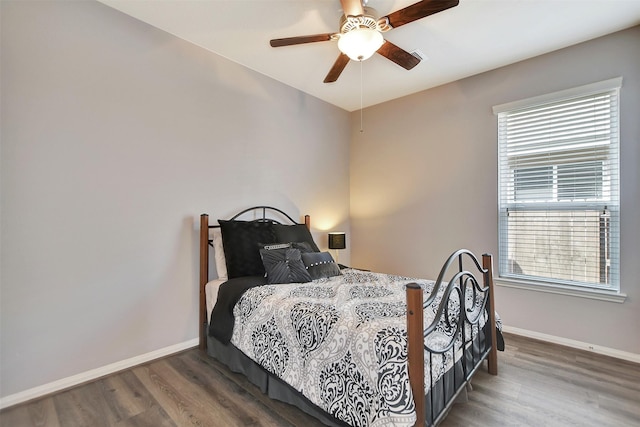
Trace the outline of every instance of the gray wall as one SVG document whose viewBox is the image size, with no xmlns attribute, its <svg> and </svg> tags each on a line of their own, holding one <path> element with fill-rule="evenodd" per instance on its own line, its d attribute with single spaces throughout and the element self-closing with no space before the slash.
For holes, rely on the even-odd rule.
<svg viewBox="0 0 640 427">
<path fill-rule="evenodd" d="M 349 189 L 348 173 L 350 114 L 155 29 L 96 2 L 19 2 L 1 1 L 1 223 L 0 396 L 5 396 L 196 338 L 198 334 L 198 214 L 208 212 L 214 220 L 255 204 L 273 204 L 295 215 L 311 214 L 316 240 L 326 248 L 326 234 L 319 229 L 348 229 Z M 340 259 L 348 262 L 348 251 L 342 251 Z M 332 174 L 325 173 L 330 162 Z"/>
<path fill-rule="evenodd" d="M 621 96 L 621 289 L 629 296 L 624 304 L 500 287 L 496 291 L 497 307 L 506 325 L 542 334 L 589 343 L 640 355 L 640 264 L 637 259 L 640 252 L 640 52 L 640 26 L 370 108 L 364 110 L 365 132 L 359 134 L 359 113 L 352 113 L 351 186 L 352 264 L 368 268 L 423 277 L 436 277 L 442 263 L 451 252 L 460 247 L 466 247 L 478 253 L 489 252 L 497 255 L 497 122 L 491 106 L 620 76 L 624 78 Z"/>
</svg>

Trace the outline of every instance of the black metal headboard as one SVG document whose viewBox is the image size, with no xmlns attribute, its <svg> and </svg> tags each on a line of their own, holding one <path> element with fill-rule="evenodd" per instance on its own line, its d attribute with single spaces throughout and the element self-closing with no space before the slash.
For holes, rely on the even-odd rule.
<svg viewBox="0 0 640 427">
<path fill-rule="evenodd" d="M 300 224 L 281 209 L 269 206 L 257 206 L 248 208 L 236 214 L 228 220 L 232 221 L 236 220 L 246 214 L 253 211 L 260 214 L 259 216 L 249 221 L 262 222 L 270 222 L 279 224 L 282 223 L 278 220 L 267 216 L 268 212 L 275 212 L 288 220 L 293 224 Z M 208 229 L 220 228 L 220 224 L 209 224 Z M 309 226 L 309 215 L 305 215 L 305 225 Z M 208 239 L 209 245 L 213 247 L 212 239 Z"/>
<path fill-rule="evenodd" d="M 282 215 L 292 222 L 293 224 L 297 224 L 297 222 L 282 210 L 274 207 L 266 206 L 256 206 L 244 210 L 233 216 L 230 220 L 234 220 L 249 212 L 254 211 L 262 211 L 262 216 L 253 221 L 272 221 L 277 223 L 281 223 L 276 220 L 271 218 L 267 218 L 267 212 L 272 211 L 276 212 Z"/>
</svg>

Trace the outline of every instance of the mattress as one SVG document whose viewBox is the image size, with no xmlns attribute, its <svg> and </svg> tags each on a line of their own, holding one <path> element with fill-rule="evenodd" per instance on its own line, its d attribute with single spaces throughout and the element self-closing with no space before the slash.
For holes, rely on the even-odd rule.
<svg viewBox="0 0 640 427">
<path fill-rule="evenodd" d="M 228 280 L 225 278 L 223 279 L 215 279 L 208 282 L 205 286 L 205 293 L 207 312 L 207 324 L 209 324 L 211 317 L 211 313 L 216 303 L 220 286 Z"/>
</svg>

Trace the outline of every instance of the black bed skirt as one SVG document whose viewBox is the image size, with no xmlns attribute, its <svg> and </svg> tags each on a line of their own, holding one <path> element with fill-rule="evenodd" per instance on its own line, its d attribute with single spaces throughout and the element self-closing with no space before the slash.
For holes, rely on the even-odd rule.
<svg viewBox="0 0 640 427">
<path fill-rule="evenodd" d="M 271 398 L 291 404 L 308 414 L 316 418 L 326 425 L 334 427 L 344 427 L 349 425 L 329 414 L 311 402 L 299 392 L 251 360 L 246 355 L 231 344 L 224 344 L 208 335 L 208 354 L 228 367 L 231 371 L 243 374 L 253 384 Z M 485 327 L 476 337 L 467 348 L 464 356 L 455 363 L 453 368 L 446 372 L 427 393 L 425 397 L 427 425 L 431 426 L 441 421 L 446 415 L 452 404 L 459 400 L 466 401 L 466 391 L 465 384 L 486 357 L 488 353 L 490 334 L 486 334 Z M 442 357 L 437 355 L 433 357 Z"/>
<path fill-rule="evenodd" d="M 326 425 L 334 427 L 348 427 L 348 424 L 334 417 L 321 409 L 316 405 L 311 402 L 298 391 L 264 369 L 231 344 L 224 344 L 213 337 L 209 336 L 208 341 L 207 353 L 214 358 L 224 364 L 233 372 L 240 373 L 246 376 L 249 381 L 272 399 L 282 401 L 295 406 L 306 413 L 316 418 Z"/>
</svg>

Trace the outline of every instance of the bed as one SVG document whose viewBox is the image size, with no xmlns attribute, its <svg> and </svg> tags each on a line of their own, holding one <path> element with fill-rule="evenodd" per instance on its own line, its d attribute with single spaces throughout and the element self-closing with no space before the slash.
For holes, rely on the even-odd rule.
<svg viewBox="0 0 640 427">
<path fill-rule="evenodd" d="M 435 425 L 442 421 L 459 395 L 465 392 L 473 374 L 486 362 L 489 373 L 497 375 L 497 331 L 493 296 L 492 257 L 484 254 L 481 262 L 467 249 L 456 250 L 444 263 L 436 281 L 370 272 L 337 265 L 329 253 L 320 251 L 310 233 L 310 216 L 300 224 L 280 209 L 257 205 L 212 225 L 207 214 L 201 215 L 200 234 L 200 347 L 233 371 L 241 373 L 272 398 L 292 404 L 330 426 Z M 210 280 L 210 265 L 215 265 L 217 279 Z"/>
</svg>

